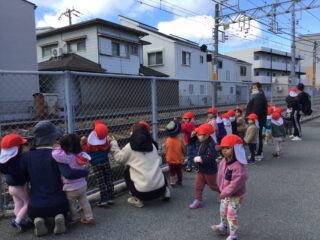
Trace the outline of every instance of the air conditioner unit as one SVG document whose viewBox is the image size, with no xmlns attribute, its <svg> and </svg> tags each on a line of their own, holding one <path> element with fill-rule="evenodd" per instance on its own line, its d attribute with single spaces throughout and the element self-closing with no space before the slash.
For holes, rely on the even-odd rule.
<svg viewBox="0 0 320 240">
<path fill-rule="evenodd" d="M 278 92 L 282 92 L 283 91 L 283 87 L 281 86 L 276 86 L 276 91 Z"/>
<path fill-rule="evenodd" d="M 61 48 L 53 48 L 51 51 L 51 55 L 54 57 L 59 57 L 63 55 L 63 49 Z"/>
</svg>

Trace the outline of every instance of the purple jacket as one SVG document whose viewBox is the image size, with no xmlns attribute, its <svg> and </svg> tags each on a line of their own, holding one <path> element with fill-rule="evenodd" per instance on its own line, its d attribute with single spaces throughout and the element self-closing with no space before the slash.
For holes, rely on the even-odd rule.
<svg viewBox="0 0 320 240">
<path fill-rule="evenodd" d="M 58 148 L 54 148 L 52 152 L 52 157 L 59 163 L 68 164 L 71 169 L 83 169 L 84 167 L 77 164 L 75 155 L 73 154 L 66 154 L 59 146 Z M 64 182 L 63 191 L 73 191 L 81 188 L 87 185 L 86 179 L 84 177 L 82 178 L 77 179 L 73 180 L 68 179 L 62 176 L 63 184 Z"/>
<path fill-rule="evenodd" d="M 220 191 L 221 191 L 221 195 L 225 197 L 230 197 L 241 196 L 245 193 L 245 189 L 246 181 L 248 178 L 248 174 L 246 169 L 244 165 L 237 161 L 228 164 L 225 158 L 220 162 L 219 166 L 218 175 L 217 179 Z"/>
</svg>

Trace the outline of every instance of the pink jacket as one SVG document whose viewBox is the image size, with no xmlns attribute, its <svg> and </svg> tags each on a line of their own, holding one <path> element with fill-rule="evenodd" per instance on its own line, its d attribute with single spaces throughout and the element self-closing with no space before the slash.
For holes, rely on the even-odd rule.
<svg viewBox="0 0 320 240">
<path fill-rule="evenodd" d="M 52 154 L 53 158 L 59 163 L 61 163 L 68 164 L 70 168 L 75 169 L 83 169 L 84 167 L 77 164 L 75 155 L 73 154 L 67 154 L 59 147 L 54 149 L 53 148 Z M 67 179 L 63 177 L 62 178 L 64 184 L 63 189 L 63 191 L 73 191 L 81 188 L 87 185 L 86 179 L 85 178 L 81 178 L 73 180 Z"/>
<path fill-rule="evenodd" d="M 244 165 L 237 161 L 234 162 L 230 164 L 227 164 L 227 162 L 225 158 L 220 162 L 219 166 L 217 179 L 219 187 L 219 188 L 223 197 L 230 197 L 241 196 L 245 193 L 245 189 L 246 181 L 248 178 L 248 174 L 246 169 Z"/>
</svg>

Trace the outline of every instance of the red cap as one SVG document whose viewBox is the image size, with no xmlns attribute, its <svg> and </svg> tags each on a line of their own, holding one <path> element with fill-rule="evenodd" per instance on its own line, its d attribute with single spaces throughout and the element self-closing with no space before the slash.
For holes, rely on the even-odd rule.
<svg viewBox="0 0 320 240">
<path fill-rule="evenodd" d="M 197 134 L 206 135 L 210 135 L 214 133 L 214 127 L 210 124 L 206 124 L 208 123 L 204 124 L 201 125 L 197 128 L 195 130 Z"/>
<path fill-rule="evenodd" d="M 150 133 L 151 131 L 151 126 L 145 121 L 140 121 L 139 124 L 141 124 L 145 126 L 146 126 L 147 129 Z"/>
<path fill-rule="evenodd" d="M 226 119 L 230 117 L 228 113 L 225 113 L 221 115 L 222 120 L 223 119 Z"/>
<path fill-rule="evenodd" d="M 248 114 L 247 119 L 253 120 L 254 121 L 258 119 L 258 116 L 254 113 L 253 113 L 249 115 Z"/>
<path fill-rule="evenodd" d="M 14 134 L 9 134 L 3 137 L 1 143 L 1 148 L 7 149 L 10 148 L 15 147 L 19 147 L 27 142 L 27 140 L 22 138 L 17 134 L 16 134 L 12 133 Z"/>
<path fill-rule="evenodd" d="M 243 143 L 242 139 L 238 136 L 233 134 L 228 134 L 230 135 L 225 136 L 221 141 L 220 147 L 233 147 L 238 144 L 243 144 Z"/>
<path fill-rule="evenodd" d="M 272 115 L 272 119 L 276 120 L 280 119 L 281 116 L 279 112 L 274 112 Z"/>
<path fill-rule="evenodd" d="M 289 92 L 297 92 L 296 88 L 294 87 L 293 87 L 289 89 Z"/>
<path fill-rule="evenodd" d="M 229 116 L 230 117 L 235 116 L 235 111 L 231 109 L 232 110 L 230 110 L 227 112 Z"/>
<path fill-rule="evenodd" d="M 270 106 L 269 105 L 267 112 L 268 110 L 268 115 L 271 115 L 274 111 L 274 107 Z"/>
<path fill-rule="evenodd" d="M 209 108 L 208 111 L 208 113 L 215 114 L 217 114 L 217 109 L 215 108 Z"/>
<path fill-rule="evenodd" d="M 281 108 L 278 108 L 274 111 L 280 114 L 282 113 L 283 109 L 284 108 L 279 107 Z"/>
<path fill-rule="evenodd" d="M 95 133 L 96 131 L 97 136 L 100 140 L 106 138 L 109 132 L 109 130 L 105 124 L 100 120 L 97 120 L 95 123 L 94 128 Z"/>
<path fill-rule="evenodd" d="M 183 116 L 182 118 L 185 119 L 191 119 L 195 118 L 195 115 L 191 112 L 186 112 Z"/>
</svg>

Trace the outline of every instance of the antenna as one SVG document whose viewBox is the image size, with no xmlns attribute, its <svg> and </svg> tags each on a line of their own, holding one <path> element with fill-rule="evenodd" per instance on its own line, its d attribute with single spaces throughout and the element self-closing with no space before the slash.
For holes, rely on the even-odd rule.
<svg viewBox="0 0 320 240">
<path fill-rule="evenodd" d="M 75 9 L 74 10 L 74 6 L 72 9 L 66 9 L 66 11 L 62 13 L 61 14 L 58 19 L 59 20 L 61 20 L 63 16 L 65 16 L 69 18 L 69 25 L 72 25 L 72 15 L 78 17 L 80 17 L 80 15 L 84 15 L 82 13 Z"/>
</svg>

